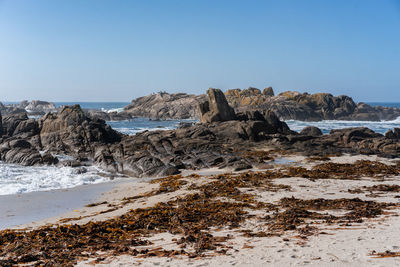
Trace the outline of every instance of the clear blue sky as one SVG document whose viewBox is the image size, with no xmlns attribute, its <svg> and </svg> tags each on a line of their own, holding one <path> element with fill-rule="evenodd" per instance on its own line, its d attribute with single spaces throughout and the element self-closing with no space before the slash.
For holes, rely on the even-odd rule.
<svg viewBox="0 0 400 267">
<path fill-rule="evenodd" d="M 348 94 L 358 101 L 387 101 L 400 102 L 400 0 L 347 0 L 239 1 L 206 0 L 158 1 L 146 0 L 138 1 L 67 0 L 63 1 L 21 0 L 0 0 L 0 101 L 8 101 L 40 99 L 54 101 L 129 101 L 133 98 L 158 91 L 199 93 L 211 86 L 222 89 L 273 86 L 276 92 L 291 90 L 314 92 L 325 91 L 334 94 Z"/>
</svg>

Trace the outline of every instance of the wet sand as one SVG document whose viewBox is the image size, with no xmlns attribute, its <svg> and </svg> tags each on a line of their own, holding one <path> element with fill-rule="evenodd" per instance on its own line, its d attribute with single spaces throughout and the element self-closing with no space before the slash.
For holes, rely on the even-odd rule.
<svg viewBox="0 0 400 267">
<path fill-rule="evenodd" d="M 101 193 L 111 190 L 115 185 L 122 182 L 121 180 L 104 183 L 78 186 L 74 188 L 48 191 L 27 193 L 15 195 L 4 195 L 0 196 L 0 229 L 13 228 L 22 225 L 32 224 L 32 223 L 73 211 L 93 202 L 101 196 Z"/>
</svg>

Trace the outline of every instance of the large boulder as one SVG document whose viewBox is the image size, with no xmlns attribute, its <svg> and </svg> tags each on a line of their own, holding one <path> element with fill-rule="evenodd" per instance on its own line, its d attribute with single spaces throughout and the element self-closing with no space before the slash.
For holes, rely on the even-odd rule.
<svg viewBox="0 0 400 267">
<path fill-rule="evenodd" d="M 223 92 L 218 89 L 210 88 L 207 92 L 208 97 L 208 101 L 202 102 L 204 103 L 199 104 L 200 118 L 201 123 L 207 123 L 221 121 L 226 121 L 235 120 L 236 116 L 235 112 L 232 107 L 230 107 Z"/>
<path fill-rule="evenodd" d="M 0 147 L 0 159 L 6 162 L 18 164 L 26 166 L 38 165 L 42 164 L 46 164 L 50 165 L 58 162 L 56 158 L 51 155 L 47 153 L 42 155 L 39 151 L 32 146 L 31 143 L 23 139 L 12 139 L 6 142 L 2 143 Z"/>
<path fill-rule="evenodd" d="M 15 131 L 21 122 L 23 122 L 29 119 L 26 113 L 24 112 L 22 113 L 11 114 L 4 116 L 3 116 L 2 120 L 3 134 L 9 136 L 13 136 Z M 21 127 L 20 126 L 19 131 L 21 130 Z"/>
<path fill-rule="evenodd" d="M 273 97 L 275 95 L 274 92 L 274 91 L 272 87 L 268 87 L 263 90 L 263 95 L 269 97 Z"/>
<path fill-rule="evenodd" d="M 272 111 L 271 110 L 267 110 L 264 115 L 265 119 L 268 124 L 272 126 L 272 128 L 276 129 L 276 132 L 286 134 L 290 134 L 291 132 L 291 131 L 287 124 L 279 119 L 277 115 Z"/>
<path fill-rule="evenodd" d="M 301 132 L 300 133 L 301 135 L 312 136 L 319 136 L 323 135 L 322 131 L 317 127 L 313 126 L 308 126 L 304 128 L 303 128 Z"/>
<path fill-rule="evenodd" d="M 400 139 L 400 128 L 395 128 L 392 130 L 388 130 L 385 134 L 386 137 L 390 139 Z"/>
<path fill-rule="evenodd" d="M 117 142 L 121 139 L 121 135 L 114 130 L 102 120 L 96 119 L 93 120 L 87 117 L 78 104 L 74 106 L 64 106 L 58 114 L 48 113 L 45 117 L 40 120 L 40 137 L 42 145 L 48 149 L 55 151 L 62 151 L 74 153 L 85 152 L 92 152 L 96 143 L 112 143 Z"/>
</svg>

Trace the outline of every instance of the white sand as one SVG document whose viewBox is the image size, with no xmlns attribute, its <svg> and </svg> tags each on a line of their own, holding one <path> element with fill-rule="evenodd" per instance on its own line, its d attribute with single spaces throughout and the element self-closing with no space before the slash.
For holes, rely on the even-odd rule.
<svg viewBox="0 0 400 267">
<path fill-rule="evenodd" d="M 162 258 L 139 258 L 126 255 L 115 257 L 108 257 L 104 263 L 96 266 L 255 266 L 400 266 L 400 258 L 374 258 L 369 255 L 372 251 L 382 252 L 389 250 L 396 252 L 400 251 L 400 218 L 397 214 L 400 210 L 393 210 L 389 213 L 374 219 L 367 219 L 362 223 L 338 229 L 338 225 L 321 224 L 317 226 L 321 231 L 327 233 L 309 237 L 306 241 L 296 237 L 297 233 L 288 231 L 281 237 L 254 237 L 248 238 L 243 236 L 235 230 L 224 229 L 212 234 L 219 235 L 231 234 L 235 237 L 226 242 L 235 249 L 229 250 L 227 255 L 219 255 L 196 259 L 190 259 L 186 257 Z M 112 190 L 102 194 L 97 202 L 107 201 L 107 205 L 101 205 L 93 207 L 84 207 L 58 217 L 50 218 L 26 226 L 35 227 L 50 223 L 58 223 L 60 219 L 75 217 L 67 223 L 85 223 L 91 220 L 103 220 L 123 214 L 131 209 L 148 207 L 162 201 L 167 201 L 188 193 L 186 187 L 193 183 L 202 183 L 209 178 L 186 178 L 190 183 L 185 187 L 175 192 L 137 199 L 125 205 L 121 204 L 125 197 L 132 197 L 149 192 L 156 188 L 157 184 L 127 180 L 116 184 Z M 302 178 L 273 179 L 273 183 L 290 185 L 293 190 L 273 192 L 256 190 L 262 201 L 274 203 L 284 197 L 294 197 L 304 199 L 324 198 L 330 199 L 359 197 L 364 200 L 369 200 L 398 203 L 400 193 L 385 193 L 377 197 L 370 197 L 367 193 L 355 194 L 350 194 L 347 190 L 377 184 L 395 184 L 400 185 L 400 177 L 393 177 L 387 178 L 383 181 L 367 177 L 360 180 L 349 180 L 323 179 L 312 181 Z M 171 240 L 174 236 L 168 233 L 162 233 L 150 238 L 154 243 L 150 248 L 178 249 L 177 245 Z M 266 227 L 260 219 L 261 214 L 259 216 L 248 220 L 242 225 L 242 229 L 250 229 L 256 231 L 264 231 Z M 379 160 L 388 163 L 392 162 L 385 159 L 363 156 L 344 156 L 332 158 L 334 162 L 351 163 L 359 159 Z M 321 162 L 310 162 L 301 157 L 291 157 L 300 165 L 308 167 Z M 92 266 L 93 259 L 78 263 L 78 266 Z M 208 175 L 215 170 L 204 170 L 200 173 Z M 109 203 L 115 210 L 101 214 L 98 212 L 110 210 Z"/>
</svg>

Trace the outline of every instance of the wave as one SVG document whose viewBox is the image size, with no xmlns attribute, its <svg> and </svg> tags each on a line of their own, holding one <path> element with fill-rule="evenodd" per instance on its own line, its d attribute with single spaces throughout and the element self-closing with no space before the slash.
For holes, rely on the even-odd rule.
<svg viewBox="0 0 400 267">
<path fill-rule="evenodd" d="M 290 128 L 295 131 L 301 131 L 304 127 L 311 126 L 315 126 L 321 129 L 323 133 L 328 133 L 334 129 L 339 129 L 355 127 L 367 127 L 371 129 L 376 132 L 383 134 L 387 131 L 396 127 L 400 127 L 400 116 L 397 119 L 389 121 L 358 121 L 336 120 L 326 120 L 315 122 L 309 122 L 293 120 L 287 120 L 286 122 Z"/>
<path fill-rule="evenodd" d="M 12 164 L 7 164 L 0 161 L 0 195 L 18 194 L 39 191 L 45 191 L 57 189 L 65 189 L 87 184 L 94 184 L 109 181 L 109 179 L 99 174 L 105 173 L 96 167 L 74 168 L 70 167 L 38 166 L 29 167 Z"/>
<path fill-rule="evenodd" d="M 123 106 L 122 108 L 115 108 L 107 109 L 102 107 L 101 110 L 102 111 L 108 113 L 112 113 L 114 112 L 119 113 L 123 111 L 124 110 Z"/>
</svg>

